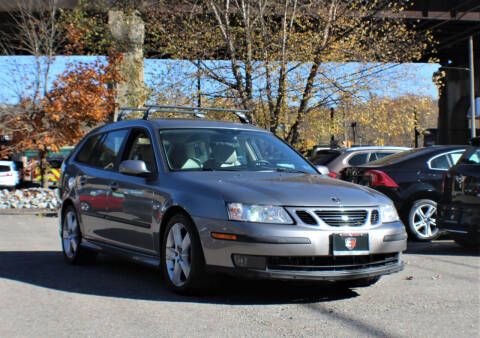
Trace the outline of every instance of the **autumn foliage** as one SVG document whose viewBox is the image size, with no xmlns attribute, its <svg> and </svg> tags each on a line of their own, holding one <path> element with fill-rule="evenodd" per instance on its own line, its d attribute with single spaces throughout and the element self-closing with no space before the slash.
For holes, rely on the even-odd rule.
<svg viewBox="0 0 480 338">
<path fill-rule="evenodd" d="M 52 128 L 46 131 L 48 147 L 54 151 L 61 145 L 77 143 L 90 128 L 111 120 L 115 109 L 115 90 L 113 84 L 121 80 L 117 69 L 121 59 L 120 54 L 109 58 L 107 64 L 97 61 L 93 66 L 86 64 L 78 64 L 71 70 L 60 76 L 54 84 L 53 88 L 43 100 L 43 106 L 48 122 Z"/>
<path fill-rule="evenodd" d="M 49 151 L 57 152 L 61 146 L 76 144 L 92 127 L 112 120 L 115 107 L 115 90 L 113 84 L 121 79 L 117 68 L 122 59 L 120 54 L 113 53 L 105 62 L 98 60 L 93 64 L 81 63 L 74 65 L 54 81 L 52 88 L 45 96 L 37 101 L 30 99 L 23 99 L 15 110 L 4 114 L 0 120 L 0 124 L 4 130 L 8 131 L 12 139 L 12 145 L 0 149 L 0 155 L 4 156 L 13 153 L 20 153 L 27 150 L 33 150 L 38 152 L 42 173 L 46 169 L 45 158 Z"/>
<path fill-rule="evenodd" d="M 20 103 L 21 111 L 4 116 L 2 121 L 5 128 L 12 131 L 12 137 L 15 143 L 12 147 L 3 149 L 3 152 L 19 152 L 27 150 L 50 151 L 57 151 L 61 146 L 74 144 L 79 141 L 90 128 L 109 120 L 113 114 L 115 107 L 113 83 L 119 80 L 119 75 L 116 69 L 121 58 L 118 54 L 108 58 L 108 64 L 98 61 L 93 64 L 80 63 L 64 73 L 53 83 L 53 87 L 39 103 L 26 100 Z"/>
</svg>

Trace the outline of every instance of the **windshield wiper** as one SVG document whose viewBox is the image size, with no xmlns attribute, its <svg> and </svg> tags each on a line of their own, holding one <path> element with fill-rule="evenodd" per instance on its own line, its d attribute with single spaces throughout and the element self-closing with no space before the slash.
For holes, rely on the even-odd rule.
<svg viewBox="0 0 480 338">
<path fill-rule="evenodd" d="M 308 172 L 300 170 L 294 169 L 289 169 L 280 167 L 278 168 L 270 169 L 273 171 L 279 172 L 296 173 L 301 173 L 308 174 Z"/>
</svg>

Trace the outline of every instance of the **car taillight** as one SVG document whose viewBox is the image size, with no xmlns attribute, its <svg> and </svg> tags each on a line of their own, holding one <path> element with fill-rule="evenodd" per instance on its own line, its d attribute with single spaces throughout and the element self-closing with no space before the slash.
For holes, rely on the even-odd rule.
<svg viewBox="0 0 480 338">
<path fill-rule="evenodd" d="M 368 170 L 366 171 L 365 171 L 364 175 L 369 177 L 370 181 L 370 186 L 374 187 L 377 186 L 393 187 L 394 188 L 398 187 L 398 184 L 389 176 L 384 172 L 379 170 Z"/>
<path fill-rule="evenodd" d="M 13 176 L 13 174 L 9 172 L 4 175 L 6 176 Z"/>
<path fill-rule="evenodd" d="M 337 174 L 333 172 L 329 172 L 328 176 L 333 177 L 331 178 L 336 178 L 339 176 Z"/>
</svg>

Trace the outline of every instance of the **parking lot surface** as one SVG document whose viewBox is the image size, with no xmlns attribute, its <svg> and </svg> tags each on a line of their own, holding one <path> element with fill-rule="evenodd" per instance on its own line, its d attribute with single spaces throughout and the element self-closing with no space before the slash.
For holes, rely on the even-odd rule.
<svg viewBox="0 0 480 338">
<path fill-rule="evenodd" d="M 100 256 L 96 264 L 85 266 L 68 266 L 62 257 L 56 217 L 40 217 L 32 215 L 0 215 L 0 337 L 33 336 L 63 337 L 108 336 L 117 337 L 244 336 L 413 337 L 478 337 L 480 330 L 480 257 L 478 252 L 464 249 L 449 240 L 438 240 L 431 243 L 409 243 L 408 251 L 402 256 L 407 268 L 400 273 L 384 277 L 373 287 L 355 289 L 341 289 L 326 285 L 289 283 L 274 281 L 248 281 L 222 277 L 214 288 L 201 297 L 180 296 L 167 291 L 157 270 L 108 257 Z"/>
</svg>

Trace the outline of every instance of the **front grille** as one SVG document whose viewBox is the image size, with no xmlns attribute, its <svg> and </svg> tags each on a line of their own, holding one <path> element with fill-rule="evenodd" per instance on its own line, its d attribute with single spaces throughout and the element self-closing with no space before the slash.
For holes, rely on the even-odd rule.
<svg viewBox="0 0 480 338">
<path fill-rule="evenodd" d="M 275 270 L 304 271 L 334 271 L 357 270 L 361 269 L 394 265 L 398 264 L 399 260 L 399 253 L 390 253 L 388 254 L 360 255 L 354 256 L 296 256 L 274 257 L 267 257 L 267 265 L 268 269 Z"/>
<path fill-rule="evenodd" d="M 376 210 L 373 210 L 371 214 L 370 219 L 371 224 L 377 224 L 379 221 L 379 214 L 378 210 L 374 209 Z"/>
<path fill-rule="evenodd" d="M 317 223 L 317 222 L 308 212 L 301 210 L 295 212 L 300 219 L 302 219 L 300 220 L 306 224 L 312 225 L 316 225 Z"/>
<path fill-rule="evenodd" d="M 315 214 L 323 220 L 327 224 L 331 226 L 337 227 L 344 226 L 361 226 L 366 223 L 367 215 L 367 210 L 316 210 Z"/>
</svg>

